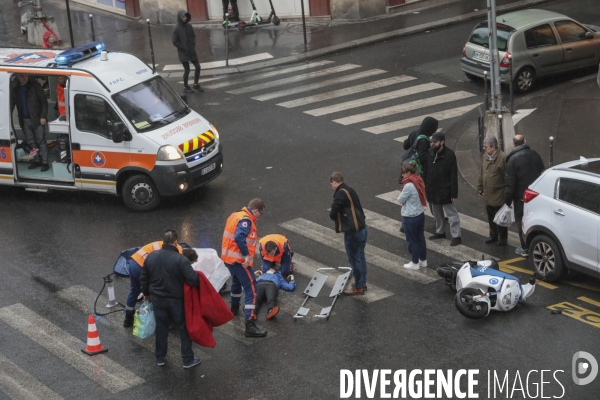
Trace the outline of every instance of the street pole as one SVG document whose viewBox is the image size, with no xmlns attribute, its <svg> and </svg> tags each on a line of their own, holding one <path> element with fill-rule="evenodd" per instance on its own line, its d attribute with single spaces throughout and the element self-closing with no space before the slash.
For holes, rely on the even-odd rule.
<svg viewBox="0 0 600 400">
<path fill-rule="evenodd" d="M 89 14 L 89 17 L 91 25 L 92 37 L 92 41 L 94 42 L 96 41 L 94 28 L 93 19 L 93 15 L 91 14 Z"/>
<path fill-rule="evenodd" d="M 226 67 L 228 67 L 228 43 L 229 45 L 228 39 L 229 21 L 229 13 L 226 13 L 225 16 L 226 20 L 225 29 L 225 35 L 226 41 L 225 45 L 226 55 Z"/>
<path fill-rule="evenodd" d="M 75 47 L 74 42 L 72 27 L 71 17 L 70 12 L 69 0 L 66 0 L 66 8 L 68 20 L 69 30 L 71 45 L 72 48 Z"/>
<path fill-rule="evenodd" d="M 550 143 L 550 150 L 549 163 L 549 167 L 552 167 L 553 165 L 553 147 L 554 137 L 550 136 L 552 137 L 549 137 Z"/>
<path fill-rule="evenodd" d="M 492 106 L 491 110 L 497 113 L 502 111 L 502 98 L 500 82 L 499 63 L 499 54 L 497 44 L 496 8 L 495 0 L 487 0 L 488 8 L 488 23 L 489 39 L 490 63 L 491 93 Z"/>
<path fill-rule="evenodd" d="M 150 26 L 150 20 L 148 19 L 145 21 L 147 22 L 149 37 L 149 41 L 151 52 L 152 63 L 152 67 L 153 73 L 156 73 L 155 60 L 153 48 L 152 36 Z"/>
<path fill-rule="evenodd" d="M 303 27 L 304 42 L 305 52 L 307 49 L 307 43 L 306 26 L 305 15 L 304 4 L 304 0 L 300 0 L 301 4 L 302 21 Z"/>
</svg>

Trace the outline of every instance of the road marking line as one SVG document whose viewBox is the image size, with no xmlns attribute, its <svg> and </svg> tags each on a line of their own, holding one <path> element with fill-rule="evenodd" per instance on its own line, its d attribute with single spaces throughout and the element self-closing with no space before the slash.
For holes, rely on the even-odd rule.
<svg viewBox="0 0 600 400">
<path fill-rule="evenodd" d="M 520 272 L 529 275 L 533 275 L 534 273 L 533 271 L 517 267 L 510 265 L 510 263 L 523 260 L 521 258 L 517 258 L 513 259 L 499 262 L 499 267 L 501 271 L 511 274 L 514 274 L 514 272 Z M 536 285 L 544 287 L 551 290 L 558 289 L 558 286 L 553 285 L 549 283 L 538 280 L 536 280 Z"/>
<path fill-rule="evenodd" d="M 595 306 L 600 307 L 600 302 L 589 298 L 584 296 L 580 296 L 582 297 L 578 297 L 578 299 L 585 302 Z"/>
<path fill-rule="evenodd" d="M 562 311 L 562 314 L 579 321 L 591 325 L 595 327 L 600 328 L 600 314 L 568 302 L 564 302 L 553 305 L 546 307 L 551 310 L 558 310 Z"/>
<path fill-rule="evenodd" d="M 593 291 L 598 292 L 600 292 L 600 288 L 588 284 L 580 283 L 576 282 L 567 280 L 563 280 L 562 282 L 570 285 L 582 288 Z"/>
<path fill-rule="evenodd" d="M 228 94 L 240 95 L 255 91 L 263 90 L 274 87 L 288 84 L 324 76 L 349 70 L 362 67 L 360 65 L 352 64 L 347 64 L 330 68 L 294 76 L 281 79 L 269 82 L 254 85 L 227 91 Z"/>
<path fill-rule="evenodd" d="M 234 319 L 219 327 L 214 328 L 214 332 L 222 333 L 245 345 L 251 345 L 263 340 L 265 340 L 277 335 L 273 330 L 272 326 L 267 327 L 265 326 L 260 326 L 260 329 L 267 330 L 267 336 L 258 338 L 245 337 L 245 328 L 244 313 L 241 306 L 239 313 Z"/>
<path fill-rule="evenodd" d="M 0 319 L 38 344 L 112 393 L 116 393 L 144 383 L 145 381 L 103 354 L 91 357 L 81 352 L 86 344 L 21 304 L 17 303 L 0 309 Z M 86 326 L 82 324 L 82 331 Z"/>
<path fill-rule="evenodd" d="M 274 58 L 268 53 L 260 53 L 258 54 L 252 55 L 229 60 L 229 65 L 239 65 L 256 61 Z M 201 69 L 209 69 L 222 67 L 226 67 L 226 63 L 223 59 L 223 61 L 217 61 L 205 63 L 200 63 Z M 181 71 L 185 68 L 180 64 L 170 64 L 163 67 L 163 72 L 168 71 Z"/>
<path fill-rule="evenodd" d="M 488 222 L 460 213 L 459 212 L 461 229 L 464 229 L 478 234 L 485 237 L 489 237 L 489 226 Z M 398 205 L 397 198 L 401 191 L 396 190 L 390 192 L 378 195 L 376 197 Z M 520 241 L 517 233 L 509 231 L 508 234 L 508 242 L 511 246 L 520 247 Z M 428 207 L 426 207 L 426 215 L 433 217 Z M 483 211 L 483 204 L 482 209 Z"/>
<path fill-rule="evenodd" d="M 367 244 L 365 251 L 368 264 L 377 266 L 397 275 L 425 284 L 436 281 L 440 278 L 435 271 L 428 268 L 422 268 L 420 271 L 404 269 L 403 265 L 409 262 L 406 259 L 373 246 Z M 331 229 L 301 218 L 299 218 L 280 224 L 280 226 L 298 234 L 314 240 L 329 247 L 345 253 L 345 249 L 343 241 L 343 235 L 338 235 Z"/>
<path fill-rule="evenodd" d="M 512 115 L 513 126 L 514 126 L 523 119 L 528 116 L 536 110 L 536 108 L 532 109 L 527 109 L 517 110 L 515 114 Z"/>
<path fill-rule="evenodd" d="M 417 79 L 406 75 L 397 76 L 389 78 L 337 90 L 321 94 L 310 96 L 277 104 L 279 106 L 290 108 L 296 107 L 322 101 L 332 99 L 379 88 Z"/>
<path fill-rule="evenodd" d="M 475 96 L 475 94 L 462 91 L 436 96 L 397 105 L 360 114 L 354 115 L 347 117 L 334 120 L 332 121 L 344 125 L 348 125 L 402 113 L 413 110 L 465 99 Z"/>
<path fill-rule="evenodd" d="M 293 260 L 295 268 L 294 274 L 299 274 L 307 277 L 312 278 L 317 270 L 321 268 L 327 268 L 327 266 L 295 252 L 294 255 Z M 374 302 L 393 295 L 393 293 L 369 283 L 368 284 L 368 289 L 365 293 L 365 295 L 357 296 L 351 296 L 356 299 L 368 303 Z M 330 288 L 332 288 L 337 278 L 337 274 L 342 273 L 339 271 L 332 271 L 332 279 L 327 279 L 325 285 Z M 323 273 L 327 274 L 327 270 Z"/>
<path fill-rule="evenodd" d="M 273 99 L 313 90 L 328 86 L 360 79 L 385 73 L 388 71 L 377 69 L 373 69 L 337 78 L 327 80 L 315 83 L 275 92 L 265 94 L 254 97 L 252 99 L 260 101 L 270 100 Z"/>
<path fill-rule="evenodd" d="M 469 105 L 438 112 L 428 114 L 380 125 L 361 129 L 374 134 L 379 134 L 412 127 L 419 126 L 424 118 L 428 116 L 435 118 L 439 121 L 461 116 L 466 113 L 481 105 L 481 103 L 478 103 Z"/>
<path fill-rule="evenodd" d="M 304 112 L 307 114 L 315 116 L 320 116 L 359 107 L 366 105 L 373 104 L 389 100 L 391 100 L 427 91 L 444 88 L 446 86 L 436 83 L 427 83 L 380 94 L 333 105 L 310 110 Z"/>
<path fill-rule="evenodd" d="M 97 296 L 96 292 L 83 285 L 75 285 L 54 293 L 58 298 L 87 315 L 94 314 L 93 307 L 94 301 Z M 123 313 L 114 313 L 104 316 L 96 316 L 97 324 L 107 326 L 122 336 L 132 339 L 139 345 L 145 348 L 154 354 L 155 350 L 155 341 L 140 339 L 132 335 L 131 328 L 127 329 L 123 328 L 124 311 Z M 172 350 L 167 353 L 166 361 L 172 364 L 176 365 L 182 362 L 180 351 L 180 342 L 178 334 L 169 334 L 168 339 L 168 348 Z M 207 360 L 213 357 L 201 350 L 199 345 L 193 344 L 194 352 L 204 360 Z M 104 308 L 104 305 L 108 303 L 107 297 L 102 294 L 98 300 L 98 307 Z"/>
<path fill-rule="evenodd" d="M 0 364 L 2 367 L 0 370 L 0 389 L 12 399 L 18 399 L 60 400 L 64 399 L 34 377 L 19 367 L 7 358 L 0 354 Z"/>
<path fill-rule="evenodd" d="M 229 80 L 225 82 L 216 83 L 206 86 L 206 88 L 211 89 L 215 89 L 233 85 L 238 85 L 244 83 L 260 80 L 276 76 L 294 72 L 300 71 L 325 65 L 333 63 L 333 61 L 319 61 L 288 68 L 280 69 L 262 74 L 256 75 L 247 76 L 243 78 L 235 80 Z"/>
</svg>

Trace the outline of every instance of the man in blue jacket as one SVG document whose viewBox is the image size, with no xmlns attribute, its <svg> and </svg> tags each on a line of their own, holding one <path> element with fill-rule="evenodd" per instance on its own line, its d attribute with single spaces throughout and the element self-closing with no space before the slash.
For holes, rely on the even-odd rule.
<svg viewBox="0 0 600 400">
<path fill-rule="evenodd" d="M 293 274 L 288 275 L 287 281 L 279 272 L 272 268 L 271 268 L 263 274 L 261 271 L 256 271 L 258 278 L 256 279 L 258 288 L 257 303 L 259 303 L 266 299 L 268 308 L 266 318 L 271 319 L 276 316 L 279 311 L 279 307 L 277 305 L 278 292 L 280 288 L 290 292 L 294 290 L 296 285 Z"/>
</svg>

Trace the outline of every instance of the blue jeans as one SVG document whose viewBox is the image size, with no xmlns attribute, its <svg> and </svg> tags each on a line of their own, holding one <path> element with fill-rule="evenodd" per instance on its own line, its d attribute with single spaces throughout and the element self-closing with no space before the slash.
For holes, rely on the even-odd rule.
<svg viewBox="0 0 600 400">
<path fill-rule="evenodd" d="M 140 282 L 141 272 L 141 268 L 137 262 L 132 259 L 128 262 L 130 277 L 130 291 L 127 299 L 125 313 L 130 316 L 134 316 L 135 312 L 135 308 L 139 294 L 141 293 Z"/>
<path fill-rule="evenodd" d="M 185 318 L 184 307 L 182 298 L 171 298 L 156 296 L 150 294 L 156 321 L 156 347 L 155 352 L 156 360 L 160 361 L 164 360 L 167 354 L 168 345 L 169 323 L 169 317 L 173 319 L 179 331 L 181 343 L 181 353 L 184 365 L 188 365 L 192 363 L 194 359 L 194 354 L 192 348 L 192 343 L 188 335 Z"/>
<path fill-rule="evenodd" d="M 256 306 L 257 296 L 256 278 L 252 267 L 243 267 L 243 265 L 238 263 L 230 264 L 224 263 L 229 270 L 232 277 L 231 290 L 231 305 L 240 305 L 242 287 L 245 294 L 245 302 L 244 306 L 245 316 L 245 321 L 258 319 L 257 318 L 255 310 Z"/>
<path fill-rule="evenodd" d="M 418 216 L 414 217 L 404 217 L 403 221 L 404 229 L 409 251 L 411 254 L 413 263 L 419 263 L 419 260 L 426 260 L 426 243 L 424 233 L 424 225 L 425 223 L 424 212 Z"/>
<path fill-rule="evenodd" d="M 367 268 L 365 254 L 365 248 L 367 240 L 367 227 L 357 232 L 349 233 L 344 233 L 344 242 L 347 256 L 350 264 L 351 264 L 355 282 L 355 288 L 361 288 L 366 284 L 367 272 Z"/>
</svg>

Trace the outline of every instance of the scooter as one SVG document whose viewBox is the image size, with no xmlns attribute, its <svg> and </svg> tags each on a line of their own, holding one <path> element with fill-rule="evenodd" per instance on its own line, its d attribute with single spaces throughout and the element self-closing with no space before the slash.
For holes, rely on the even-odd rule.
<svg viewBox="0 0 600 400">
<path fill-rule="evenodd" d="M 509 311 L 516 307 L 517 303 L 530 297 L 535 291 L 536 280 L 532 277 L 527 284 L 522 285 L 518 277 L 499 271 L 498 263 L 494 260 L 464 262 L 461 267 L 456 263 L 450 263 L 437 269 L 438 275 L 444 278 L 446 285 L 457 292 L 455 296 L 455 304 L 459 312 L 464 316 L 471 319 L 479 319 L 487 316 L 492 309 L 498 311 Z"/>
<path fill-rule="evenodd" d="M 239 30 L 242 30 L 249 26 L 256 26 L 272 23 L 276 26 L 280 25 L 280 19 L 276 15 L 272 2 L 272 0 L 269 1 L 271 7 L 271 11 L 267 19 L 262 19 L 258 14 L 255 6 L 253 0 L 250 0 L 253 10 L 252 14 L 249 21 L 240 21 L 237 26 Z"/>
</svg>

